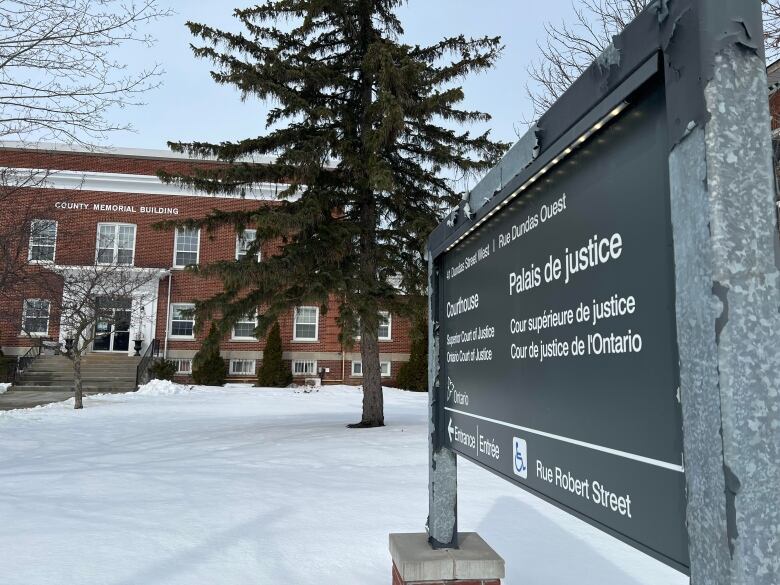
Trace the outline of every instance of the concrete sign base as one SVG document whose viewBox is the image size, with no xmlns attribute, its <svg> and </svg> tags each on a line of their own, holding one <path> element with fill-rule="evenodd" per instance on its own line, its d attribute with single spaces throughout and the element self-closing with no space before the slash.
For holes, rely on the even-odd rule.
<svg viewBox="0 0 780 585">
<path fill-rule="evenodd" d="M 505 574 L 505 562 L 477 533 L 459 533 L 458 538 L 460 547 L 456 549 L 433 549 L 428 541 L 428 535 L 424 533 L 406 533 L 404 534 L 391 534 L 389 538 L 389 546 L 393 564 L 393 585 L 499 585 Z"/>
</svg>

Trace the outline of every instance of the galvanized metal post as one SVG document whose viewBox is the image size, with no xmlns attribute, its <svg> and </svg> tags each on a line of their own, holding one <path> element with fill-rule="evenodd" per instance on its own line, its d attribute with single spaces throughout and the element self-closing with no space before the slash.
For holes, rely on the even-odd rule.
<svg viewBox="0 0 780 585">
<path fill-rule="evenodd" d="M 439 302 L 438 269 L 437 262 L 429 255 L 429 363 L 429 513 L 427 525 L 429 542 L 433 548 L 458 548 L 457 517 L 457 462 L 455 453 L 441 445 L 443 421 L 439 420 L 440 414 L 439 401 L 444 399 L 442 382 L 439 378 L 440 365 L 439 340 Z"/>
<path fill-rule="evenodd" d="M 678 39 L 678 50 L 698 53 L 701 76 L 667 67 L 667 87 L 687 74 L 686 95 L 677 90 L 689 103 L 681 107 L 679 99 L 669 99 L 669 118 L 673 144 L 670 155 L 671 211 L 675 247 L 676 302 L 688 509 L 687 514 L 691 563 L 691 582 L 695 585 L 775 585 L 780 582 L 780 313 L 780 284 L 778 280 L 778 236 L 774 206 L 774 184 L 760 0 L 691 0 L 680 3 L 676 34 L 688 35 L 688 41 Z M 698 116 L 683 117 L 698 109 L 703 110 Z M 680 124 L 686 133 L 674 136 Z M 667 55 L 667 66 L 675 61 Z"/>
</svg>

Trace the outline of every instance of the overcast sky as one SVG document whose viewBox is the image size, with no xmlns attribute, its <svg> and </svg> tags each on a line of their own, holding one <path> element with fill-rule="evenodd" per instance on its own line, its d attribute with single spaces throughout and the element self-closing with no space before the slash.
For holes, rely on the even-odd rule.
<svg viewBox="0 0 780 585">
<path fill-rule="evenodd" d="M 167 0 L 177 14 L 152 25 L 150 32 L 159 40 L 153 48 L 126 47 L 118 56 L 132 70 L 140 70 L 156 62 L 164 67 L 163 86 L 145 95 L 146 105 L 114 111 L 111 118 L 119 123 L 131 123 L 137 132 L 114 133 L 108 143 L 116 147 L 165 148 L 167 140 L 222 141 L 261 135 L 264 130 L 265 106 L 257 101 L 241 102 L 239 94 L 231 88 L 218 86 L 209 77 L 209 63 L 193 57 L 189 45 L 192 38 L 183 23 L 190 20 L 222 28 L 237 29 L 236 21 L 232 14 L 233 8 L 251 5 L 248 0 Z M 470 78 L 465 84 L 467 108 L 485 111 L 493 116 L 491 127 L 496 138 L 513 142 L 516 137 L 514 127 L 533 112 L 525 93 L 527 78 L 526 69 L 537 53 L 536 43 L 544 38 L 544 21 L 557 21 L 571 16 L 571 0 L 411 0 L 400 14 L 406 30 L 406 42 L 424 44 L 432 43 L 444 36 L 463 34 L 468 36 L 501 35 L 506 48 L 503 57 L 496 68 L 488 73 Z"/>
</svg>

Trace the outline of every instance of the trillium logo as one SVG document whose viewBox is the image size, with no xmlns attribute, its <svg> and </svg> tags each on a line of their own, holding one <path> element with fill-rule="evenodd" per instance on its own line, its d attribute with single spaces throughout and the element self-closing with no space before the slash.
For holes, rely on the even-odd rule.
<svg viewBox="0 0 780 585">
<path fill-rule="evenodd" d="M 528 461 L 527 450 L 527 444 L 525 440 L 514 436 L 513 441 L 513 468 L 514 474 L 524 479 L 527 479 L 527 465 Z"/>
</svg>

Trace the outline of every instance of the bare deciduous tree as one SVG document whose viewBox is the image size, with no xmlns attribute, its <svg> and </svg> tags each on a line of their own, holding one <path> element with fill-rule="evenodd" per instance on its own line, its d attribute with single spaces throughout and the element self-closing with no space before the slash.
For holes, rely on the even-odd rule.
<svg viewBox="0 0 780 585">
<path fill-rule="evenodd" d="M 83 356 L 92 349 L 96 341 L 110 334 L 111 330 L 120 327 L 127 328 L 127 342 L 130 343 L 129 333 L 131 322 L 139 329 L 150 317 L 136 308 L 143 305 L 142 297 L 145 289 L 159 278 L 160 270 L 139 268 L 117 264 L 71 267 L 55 267 L 50 270 L 62 278 L 62 295 L 53 294 L 53 312 L 60 314 L 61 326 L 65 338 L 74 340 L 72 345 L 65 354 L 73 363 L 75 409 L 83 409 L 83 395 L 81 365 Z"/>
<path fill-rule="evenodd" d="M 577 0 L 573 3 L 574 17 L 572 22 L 545 23 L 546 40 L 539 44 L 539 57 L 529 66 L 528 73 L 532 83 L 526 88 L 534 109 L 534 119 L 539 119 L 551 106 L 612 42 L 613 37 L 618 34 L 654 0 Z M 765 39 L 768 60 L 780 56 L 780 0 L 762 0 L 765 28 Z"/>
<path fill-rule="evenodd" d="M 92 146 L 111 131 L 127 129 L 129 125 L 115 124 L 107 118 L 110 109 L 139 103 L 140 94 L 158 85 L 161 69 L 156 65 L 146 70 L 131 72 L 112 57 L 113 50 L 126 43 L 152 44 L 153 39 L 141 30 L 144 24 L 172 13 L 154 0 L 0 0 L 0 140 L 17 140 L 28 145 L 47 140 Z M 37 265 L 31 243 L 38 240 L 42 250 L 52 230 L 51 219 L 51 210 L 34 197 L 22 197 L 27 191 L 47 186 L 48 171 L 0 168 L 0 300 L 15 297 L 17 292 L 37 280 L 47 281 L 46 271 Z"/>
<path fill-rule="evenodd" d="M 780 0 L 762 0 L 762 4 L 764 20 L 764 32 L 767 62 L 773 62 L 780 57 Z"/>
<path fill-rule="evenodd" d="M 46 260 L 44 246 L 39 246 L 37 252 L 40 258 L 35 256 L 36 252 L 30 246 L 30 242 L 40 242 L 44 245 L 50 238 L 51 224 L 37 220 L 48 216 L 48 210 L 45 203 L 39 204 L 33 199 L 25 198 L 22 206 L 18 203 L 27 190 L 41 187 L 46 183 L 47 171 L 0 168 L 0 301 L 12 298 L 31 280 L 35 278 L 37 271 L 30 269 L 30 261 Z"/>
<path fill-rule="evenodd" d="M 143 0 L 139 3 L 116 0 L 3 0 L 0 4 L 0 138 L 27 141 L 49 140 L 87 144 L 104 137 L 108 132 L 128 128 L 109 121 L 106 115 L 109 109 L 138 103 L 139 95 L 158 84 L 161 70 L 158 64 L 140 72 L 128 72 L 124 65 L 114 60 L 111 54 L 113 49 L 124 43 L 135 42 L 148 45 L 154 40 L 140 30 L 141 25 L 171 13 L 167 10 L 160 8 L 156 0 Z"/>
</svg>

